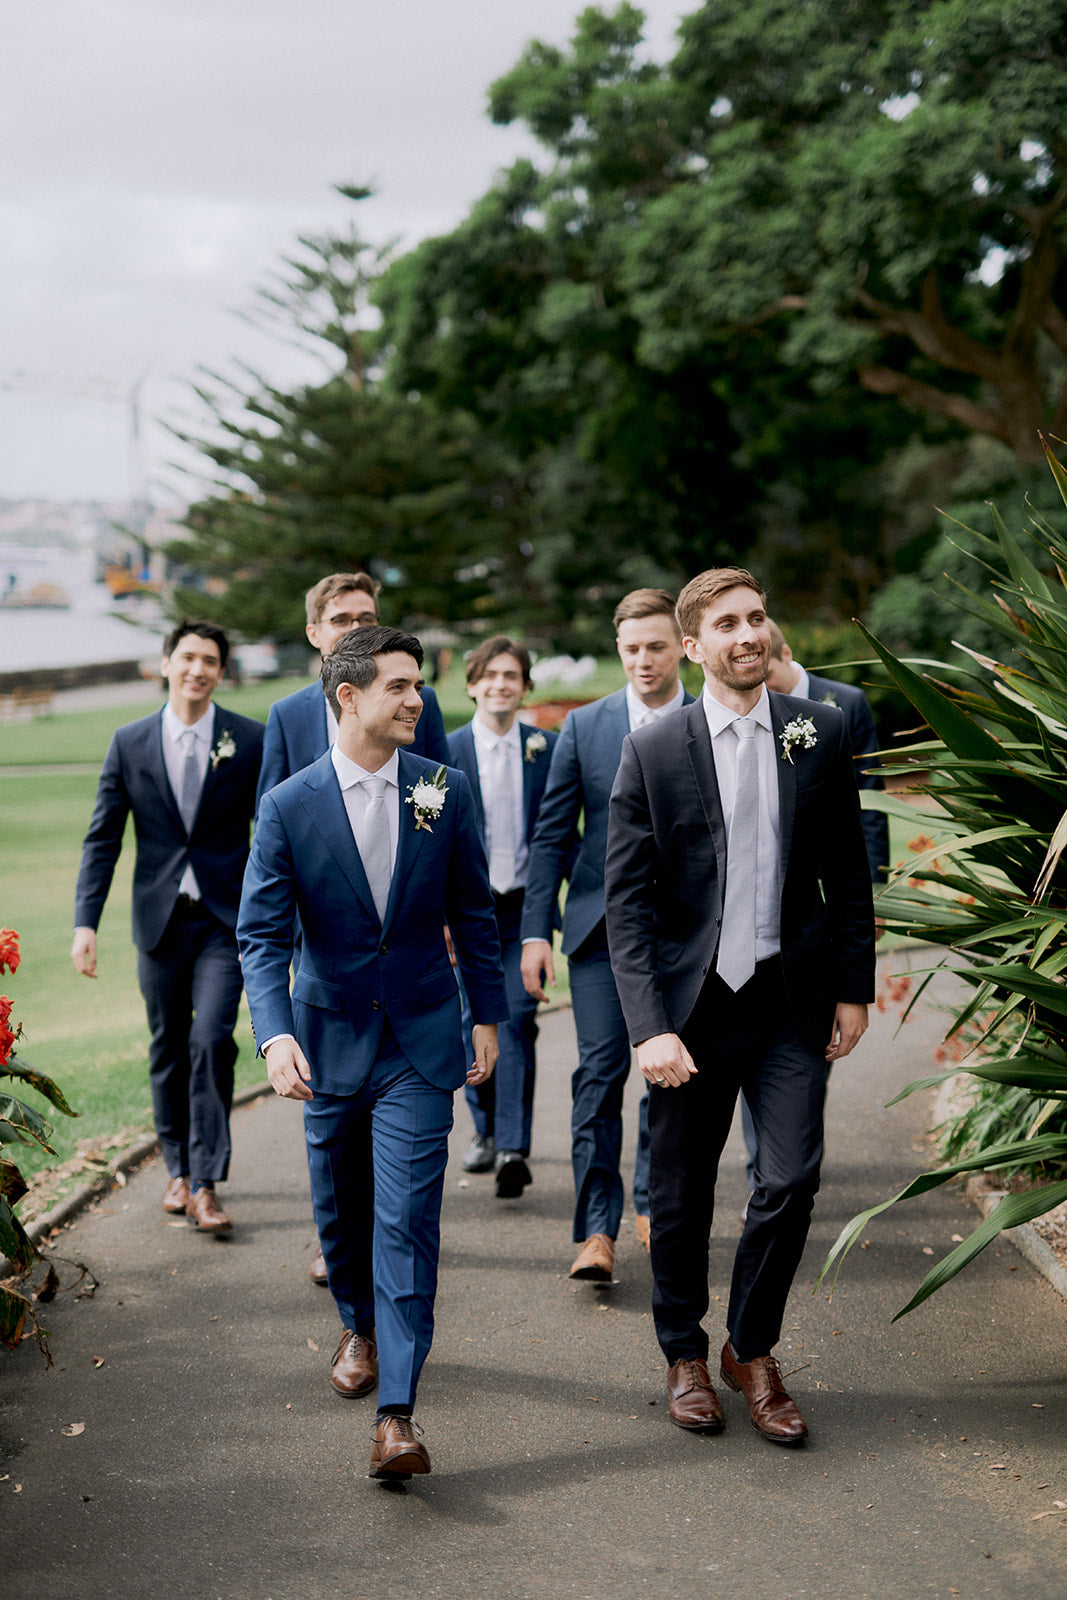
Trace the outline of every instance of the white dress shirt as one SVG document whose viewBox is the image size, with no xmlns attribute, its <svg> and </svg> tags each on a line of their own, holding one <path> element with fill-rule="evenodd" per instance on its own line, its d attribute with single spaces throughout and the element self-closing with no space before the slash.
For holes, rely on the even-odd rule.
<svg viewBox="0 0 1067 1600">
<path fill-rule="evenodd" d="M 491 881 L 491 887 L 498 893 L 506 893 L 525 886 L 529 854 L 528 845 L 525 839 L 523 800 L 523 755 L 519 721 L 517 717 L 507 734 L 501 736 L 485 724 L 476 713 L 472 722 L 486 832 L 486 854 L 492 866 L 494 840 L 492 830 L 493 804 L 499 776 L 499 763 L 502 757 L 509 765 L 511 781 L 513 836 L 515 847 L 510 882 Z"/>
<path fill-rule="evenodd" d="M 759 700 L 747 718 L 758 726 L 756 737 L 760 794 L 757 864 L 756 917 L 756 961 L 762 961 L 780 951 L 780 841 L 777 760 L 768 694 L 764 686 Z M 737 713 L 716 700 L 705 685 L 702 702 L 710 734 L 725 827 L 729 839 L 735 799 L 738 739 L 730 726 L 738 718 Z"/>
<path fill-rule="evenodd" d="M 671 700 L 661 707 L 651 708 L 644 704 L 633 689 L 631 684 L 626 684 L 626 701 L 630 732 L 651 721 L 669 714 L 682 706 L 684 695 L 683 685 L 679 682 L 674 695 Z"/>
<path fill-rule="evenodd" d="M 212 701 L 203 716 L 190 726 L 181 720 L 168 702 L 163 711 L 162 724 L 163 737 L 162 741 L 165 770 L 176 802 L 180 810 L 186 753 L 183 735 L 191 731 L 195 735 L 194 746 L 201 789 L 207 773 L 214 732 L 215 707 Z M 197 900 L 202 896 L 191 864 L 187 863 L 179 885 L 179 892 Z"/>
<path fill-rule="evenodd" d="M 389 824 L 390 846 L 390 874 L 395 868 L 399 829 L 400 798 L 399 793 L 398 753 L 396 749 L 385 765 L 375 772 L 368 772 L 343 754 L 335 742 L 330 752 L 355 843 L 362 859 L 363 824 L 369 799 L 369 792 L 362 780 L 369 778 L 383 778 L 386 782 L 384 801 Z"/>
</svg>

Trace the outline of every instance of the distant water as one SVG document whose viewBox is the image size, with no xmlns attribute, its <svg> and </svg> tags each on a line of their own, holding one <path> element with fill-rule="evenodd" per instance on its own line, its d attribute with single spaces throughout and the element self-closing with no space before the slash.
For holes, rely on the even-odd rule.
<svg viewBox="0 0 1067 1600">
<path fill-rule="evenodd" d="M 146 660 L 158 665 L 162 641 L 167 632 L 154 599 L 133 599 L 116 606 L 105 584 L 91 582 L 89 572 L 79 573 L 80 558 L 72 555 L 72 570 L 66 581 L 73 600 L 69 611 L 47 608 L 0 608 L 0 672 L 54 666 L 79 666 L 114 660 Z"/>
</svg>

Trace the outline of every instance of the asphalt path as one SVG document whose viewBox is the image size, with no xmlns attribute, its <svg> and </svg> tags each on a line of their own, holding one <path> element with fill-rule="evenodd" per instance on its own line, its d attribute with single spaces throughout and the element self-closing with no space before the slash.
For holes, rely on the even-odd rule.
<svg viewBox="0 0 1067 1600">
<path fill-rule="evenodd" d="M 60 1234 L 51 1250 L 66 1285 L 83 1261 L 100 1283 L 91 1298 L 66 1288 L 43 1312 L 56 1364 L 48 1370 L 32 1342 L 0 1358 L 0 1597 L 42 1600 L 410 1600 L 757 1597 L 761 1600 L 914 1600 L 929 1595 L 995 1600 L 1057 1600 L 1067 1593 L 1066 1304 L 1005 1240 L 914 1315 L 891 1323 L 927 1268 L 977 1221 L 958 1191 L 943 1190 L 879 1218 L 842 1268 L 833 1297 L 812 1287 L 825 1252 L 847 1218 L 927 1166 L 926 1105 L 916 1097 L 887 1112 L 890 1095 L 930 1066 L 942 1019 L 927 1009 L 898 1031 L 896 1015 L 878 1015 L 858 1054 L 833 1073 L 823 1192 L 777 1354 L 812 1430 L 804 1449 L 775 1448 L 751 1429 L 741 1397 L 724 1393 L 727 1431 L 717 1438 L 687 1435 L 667 1423 L 663 1364 L 651 1329 L 649 1261 L 625 1220 L 614 1287 L 570 1284 L 569 1078 L 575 1059 L 570 1012 L 544 1018 L 531 1187 L 519 1201 L 497 1202 L 490 1177 L 465 1177 L 459 1162 L 471 1130 L 460 1101 L 446 1186 L 437 1334 L 416 1411 L 433 1458 L 433 1475 L 399 1487 L 367 1480 L 374 1401 L 343 1401 L 327 1382 L 339 1325 L 327 1293 L 306 1278 L 313 1242 L 298 1109 L 270 1097 L 234 1114 L 235 1160 L 224 1200 L 237 1222 L 229 1241 L 205 1238 L 159 1209 L 166 1174 L 154 1160 Z M 721 1165 L 708 1329 L 717 1350 L 744 1190 L 737 1128 Z M 628 1165 L 638 1083 L 628 1087 Z"/>
</svg>

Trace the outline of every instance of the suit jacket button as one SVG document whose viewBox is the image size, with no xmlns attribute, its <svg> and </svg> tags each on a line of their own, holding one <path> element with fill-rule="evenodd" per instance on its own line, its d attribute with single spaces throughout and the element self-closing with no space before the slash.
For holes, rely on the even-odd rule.
<svg viewBox="0 0 1067 1600">
<path fill-rule="evenodd" d="M 371 1008 L 376 1011 L 381 1010 L 381 1003 L 377 1000 L 373 1000 L 371 1003 Z"/>
<path fill-rule="evenodd" d="M 380 954 L 385 955 L 389 953 L 389 946 L 386 944 L 382 944 L 380 947 Z"/>
</svg>

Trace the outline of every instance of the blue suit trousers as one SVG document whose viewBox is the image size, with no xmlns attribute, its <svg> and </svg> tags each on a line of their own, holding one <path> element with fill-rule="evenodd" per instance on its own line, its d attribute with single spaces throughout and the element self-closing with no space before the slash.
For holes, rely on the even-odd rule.
<svg viewBox="0 0 1067 1600">
<path fill-rule="evenodd" d="M 501 940 L 503 967 L 509 1011 L 509 1019 L 498 1026 L 499 1057 L 493 1074 L 485 1084 L 466 1088 L 465 1095 L 477 1133 L 483 1138 L 493 1138 L 499 1151 L 517 1151 L 525 1156 L 530 1154 L 536 1069 L 535 1045 L 539 1030 L 536 1018 L 539 1003 L 525 991 L 521 975 L 522 946 L 519 933 L 522 910 L 522 891 L 496 899 L 496 917 Z M 464 1034 L 473 1060 L 470 1011 L 462 993 Z"/>
</svg>

